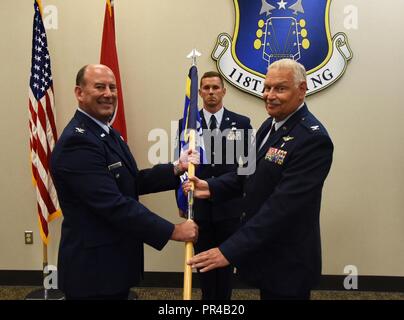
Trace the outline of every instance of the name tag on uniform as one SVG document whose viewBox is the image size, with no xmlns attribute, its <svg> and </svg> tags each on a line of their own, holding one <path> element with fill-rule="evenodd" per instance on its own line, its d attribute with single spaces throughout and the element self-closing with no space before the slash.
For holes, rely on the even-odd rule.
<svg viewBox="0 0 404 320">
<path fill-rule="evenodd" d="M 117 162 L 115 163 L 114 163 L 110 165 L 108 165 L 108 168 L 110 171 L 116 169 L 120 167 L 122 167 L 122 163 L 121 162 Z"/>
<path fill-rule="evenodd" d="M 265 157 L 265 160 L 267 160 L 271 162 L 273 162 L 279 165 L 282 165 L 287 154 L 287 151 L 281 150 L 276 148 L 270 147 Z"/>
</svg>

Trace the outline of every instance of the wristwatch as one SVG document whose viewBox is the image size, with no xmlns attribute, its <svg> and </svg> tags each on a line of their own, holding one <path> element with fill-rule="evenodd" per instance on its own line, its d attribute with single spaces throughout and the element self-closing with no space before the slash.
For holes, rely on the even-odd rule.
<svg viewBox="0 0 404 320">
<path fill-rule="evenodd" d="M 180 175 L 182 172 L 180 168 L 179 161 L 180 160 L 175 160 L 173 163 L 174 168 L 174 172 L 176 176 Z"/>
</svg>

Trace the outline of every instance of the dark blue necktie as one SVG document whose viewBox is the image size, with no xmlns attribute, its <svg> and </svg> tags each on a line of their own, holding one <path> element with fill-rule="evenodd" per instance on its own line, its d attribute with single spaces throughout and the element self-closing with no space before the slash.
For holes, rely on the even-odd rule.
<svg viewBox="0 0 404 320">
<path fill-rule="evenodd" d="M 211 154 L 210 152 L 211 158 L 211 164 L 215 163 L 214 162 L 214 158 L 215 150 L 214 146 L 215 142 L 215 137 L 217 132 L 214 132 L 215 129 L 217 129 L 217 123 L 216 119 L 214 115 L 212 115 L 210 119 L 210 123 L 209 128 L 211 132 Z"/>
</svg>

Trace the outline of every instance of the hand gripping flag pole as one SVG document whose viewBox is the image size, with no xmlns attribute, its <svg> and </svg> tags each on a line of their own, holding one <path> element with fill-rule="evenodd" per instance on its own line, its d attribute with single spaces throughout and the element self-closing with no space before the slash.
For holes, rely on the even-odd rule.
<svg viewBox="0 0 404 320">
<path fill-rule="evenodd" d="M 198 97 L 198 78 L 196 64 L 196 58 L 202 55 L 194 48 L 191 53 L 186 57 L 192 59 L 192 65 L 189 74 L 189 78 L 187 82 L 187 94 L 189 93 L 190 102 L 188 106 L 187 119 L 182 120 L 187 122 L 187 128 L 189 128 L 189 149 L 195 150 L 196 146 L 196 132 L 197 128 L 196 119 L 198 111 L 197 101 Z M 191 266 L 187 265 L 187 261 L 193 257 L 193 242 L 186 242 L 185 245 L 184 277 L 183 300 L 191 300 L 192 292 L 192 270 Z M 194 186 L 192 181 L 191 183 L 191 189 L 188 195 L 188 220 L 193 220 L 193 196 Z M 195 165 L 189 162 L 188 171 L 188 177 L 193 177 L 195 174 Z M 190 87 L 188 88 L 189 83 Z"/>
</svg>

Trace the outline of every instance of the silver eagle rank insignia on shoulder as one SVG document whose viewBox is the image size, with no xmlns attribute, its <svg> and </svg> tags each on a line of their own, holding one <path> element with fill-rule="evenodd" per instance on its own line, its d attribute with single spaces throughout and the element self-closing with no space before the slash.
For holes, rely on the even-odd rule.
<svg viewBox="0 0 404 320">
<path fill-rule="evenodd" d="M 85 129 L 77 127 L 75 127 L 75 132 L 82 134 L 85 132 Z"/>
<path fill-rule="evenodd" d="M 320 130 L 320 126 L 319 125 L 315 125 L 310 127 L 312 131 L 319 131 Z"/>
</svg>

